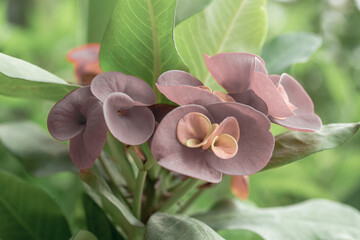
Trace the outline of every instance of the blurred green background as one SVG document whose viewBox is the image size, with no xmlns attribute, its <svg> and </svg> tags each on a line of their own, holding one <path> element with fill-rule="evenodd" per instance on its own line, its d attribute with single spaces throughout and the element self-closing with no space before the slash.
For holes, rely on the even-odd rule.
<svg viewBox="0 0 360 240">
<path fill-rule="evenodd" d="M 360 2 L 353 0 L 268 0 L 267 6 L 268 14 L 268 41 L 284 33 L 295 32 L 312 32 L 322 37 L 322 45 L 308 62 L 294 65 L 290 72 L 304 87 L 312 97 L 317 114 L 322 118 L 324 124 L 346 122 L 360 122 Z M 28 61 L 58 75 L 70 82 L 74 81 L 73 67 L 66 59 L 66 53 L 72 48 L 88 42 L 100 41 L 114 0 L 99 5 L 99 1 L 79 0 L 75 1 L 71 0 L 0 0 L 0 52 Z M 319 153 L 297 162 L 278 169 L 261 172 L 250 177 L 250 201 L 262 207 L 288 205 L 312 198 L 325 198 L 349 204 L 360 210 L 360 133 L 348 143 L 340 148 Z M 80 195 L 83 187 L 75 173 L 61 173 L 48 177 L 36 178 L 27 174 L 20 162 L 0 147 L 0 168 L 7 170 L 45 189 L 60 205 L 71 223 L 76 222 L 76 227 L 84 224 L 79 220 L 82 212 Z M 46 129 L 46 120 L 48 112 L 54 103 L 41 101 L 18 99 L 0 96 L 0 123 L 30 119 Z M 193 211 L 200 211 L 209 207 L 220 197 L 229 196 L 229 180 L 227 177 L 224 182 L 200 198 Z M 280 127 L 274 127 L 273 132 L 277 134 L 285 130 Z M 70 190 L 73 194 L 68 194 Z"/>
</svg>

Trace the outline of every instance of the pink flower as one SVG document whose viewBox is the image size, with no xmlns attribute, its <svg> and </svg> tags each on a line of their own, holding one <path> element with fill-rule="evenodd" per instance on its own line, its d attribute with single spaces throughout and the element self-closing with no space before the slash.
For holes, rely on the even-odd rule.
<svg viewBox="0 0 360 240">
<path fill-rule="evenodd" d="M 221 53 L 211 57 L 204 55 L 206 65 L 209 71 L 218 83 L 228 91 L 229 95 L 238 102 L 250 105 L 268 115 L 271 121 L 278 124 L 293 130 L 304 131 L 319 131 L 322 125 L 321 120 L 314 112 L 314 107 L 310 97 L 297 81 L 288 74 L 284 74 L 280 76 L 274 75 L 268 75 L 264 61 L 256 55 L 244 53 Z"/>
<path fill-rule="evenodd" d="M 75 73 L 77 80 L 79 84 L 84 86 L 89 85 L 94 77 L 102 72 L 99 63 L 99 58 L 100 44 L 92 43 L 91 44 L 87 44 L 73 49 L 69 51 L 67 55 L 67 59 L 75 65 Z"/>
<path fill-rule="evenodd" d="M 81 169 L 86 169 L 92 166 L 101 153 L 106 140 L 107 130 L 103 115 L 102 104 L 91 94 L 90 87 L 85 87 L 74 90 L 57 103 L 54 106 L 49 113 L 47 123 L 49 131 L 54 138 L 62 141 L 70 139 L 70 155 L 75 165 Z"/>
<path fill-rule="evenodd" d="M 138 145 L 143 143 L 148 140 L 154 131 L 155 123 L 154 115 L 148 107 L 145 107 L 154 103 L 156 99 L 155 94 L 150 86 L 142 80 L 133 76 L 126 75 L 120 72 L 106 72 L 96 76 L 91 83 L 91 90 L 95 97 L 99 99 L 103 104 L 103 108 L 105 120 L 110 132 L 120 141 L 126 144 L 133 145 Z"/>
<path fill-rule="evenodd" d="M 237 175 L 250 175 L 260 170 L 265 167 L 271 157 L 274 145 L 274 138 L 270 131 L 270 123 L 266 116 L 250 107 L 242 104 L 236 103 L 222 102 L 208 105 L 205 107 L 198 105 L 188 105 L 179 107 L 173 110 L 163 118 L 153 136 L 151 144 L 151 150 L 154 157 L 158 159 L 158 164 L 169 170 L 188 176 L 215 183 L 220 182 L 222 178 L 222 174 Z"/>
</svg>

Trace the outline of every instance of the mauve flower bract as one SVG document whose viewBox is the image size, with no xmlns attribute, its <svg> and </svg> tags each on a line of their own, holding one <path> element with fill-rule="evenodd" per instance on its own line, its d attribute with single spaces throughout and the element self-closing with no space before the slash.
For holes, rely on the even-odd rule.
<svg viewBox="0 0 360 240">
<path fill-rule="evenodd" d="M 191 105 L 181 106 L 168 113 L 160 123 L 152 138 L 151 149 L 153 156 L 159 160 L 158 164 L 167 169 L 181 174 L 202 180 L 215 183 L 220 182 L 222 178 L 222 174 L 235 175 L 250 175 L 262 169 L 268 162 L 271 156 L 274 145 L 274 138 L 270 130 L 270 122 L 266 116 L 260 112 L 248 106 L 237 103 L 224 102 L 207 105 L 206 107 L 198 105 Z"/>
<path fill-rule="evenodd" d="M 67 59 L 75 65 L 75 74 L 78 84 L 85 86 L 89 85 L 94 77 L 102 72 L 99 62 L 99 58 L 100 44 L 93 43 L 75 48 L 69 51 L 67 55 Z"/>
<path fill-rule="evenodd" d="M 209 71 L 218 83 L 228 91 L 230 96 L 234 98 L 237 102 L 247 104 L 268 115 L 270 120 L 273 122 L 293 130 L 302 131 L 317 131 L 321 129 L 321 120 L 314 112 L 314 108 L 311 99 L 306 92 L 296 80 L 287 74 L 283 74 L 281 77 L 276 75 L 268 75 L 264 61 L 259 57 L 255 55 L 246 53 L 221 53 L 211 57 L 204 55 L 205 63 Z"/>
<path fill-rule="evenodd" d="M 75 90 L 67 95 L 57 103 L 54 106 L 49 113 L 47 123 L 50 134 L 55 138 L 62 141 L 70 139 L 70 155 L 75 165 L 81 169 L 86 169 L 91 167 L 102 152 L 106 139 L 107 129 L 103 115 L 102 104 L 91 94 L 90 87 L 86 86 Z"/>
<path fill-rule="evenodd" d="M 225 102 L 224 98 L 228 95 L 225 94 L 217 95 L 217 92 L 213 93 L 211 90 L 204 86 L 201 81 L 189 73 L 183 71 L 177 70 L 171 70 L 162 74 L 157 80 L 156 85 L 159 91 L 163 94 L 170 100 L 180 105 L 195 104 L 201 105 L 203 106 L 214 103 Z M 227 101 L 231 101 L 231 99 L 227 99 Z"/>
<path fill-rule="evenodd" d="M 103 104 L 104 114 L 105 120 L 110 132 L 120 141 L 126 144 L 133 145 L 138 145 L 143 143 L 148 140 L 154 131 L 155 123 L 154 115 L 148 107 L 146 107 L 154 103 L 156 99 L 155 94 L 150 86 L 142 80 L 136 77 L 127 75 L 120 72 L 105 72 L 95 77 L 91 84 L 91 91 Z"/>
</svg>

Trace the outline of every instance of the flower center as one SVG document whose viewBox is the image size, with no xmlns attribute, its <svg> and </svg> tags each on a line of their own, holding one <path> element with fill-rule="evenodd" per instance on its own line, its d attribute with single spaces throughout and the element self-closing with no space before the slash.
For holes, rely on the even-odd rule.
<svg viewBox="0 0 360 240">
<path fill-rule="evenodd" d="M 224 159 L 228 159 L 233 157 L 237 154 L 238 148 L 238 141 L 240 137 L 240 129 L 237 120 L 233 117 L 229 117 L 225 119 L 219 124 L 212 124 L 210 120 L 203 114 L 196 112 L 186 114 L 182 119 L 179 120 L 177 128 L 177 135 L 178 139 L 181 143 L 187 147 L 192 148 L 200 148 L 200 147 L 204 150 L 208 149 L 212 151 L 217 157 Z"/>
<path fill-rule="evenodd" d="M 296 106 L 292 104 L 289 100 L 289 98 L 285 89 L 282 84 L 279 84 L 278 89 L 279 92 L 282 97 L 287 105 L 290 109 L 291 111 L 295 111 L 297 108 Z M 273 118 L 282 120 L 286 119 L 286 117 L 273 117 Z"/>
</svg>

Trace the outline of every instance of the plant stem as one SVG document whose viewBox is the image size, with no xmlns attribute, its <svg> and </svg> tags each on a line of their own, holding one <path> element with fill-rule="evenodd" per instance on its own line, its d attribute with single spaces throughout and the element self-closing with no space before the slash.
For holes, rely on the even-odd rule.
<svg viewBox="0 0 360 240">
<path fill-rule="evenodd" d="M 133 212 L 134 214 L 137 219 L 141 220 L 141 208 L 142 200 L 144 185 L 146 178 L 147 174 L 147 170 L 139 170 L 136 182 L 134 199 L 133 206 Z"/>
<path fill-rule="evenodd" d="M 103 152 L 99 157 L 99 160 L 105 172 L 108 176 L 110 180 L 117 189 L 118 190 L 117 192 L 122 200 L 129 208 L 130 206 L 128 202 L 123 194 L 119 185 L 115 179 L 115 178 L 112 173 L 112 172 L 109 168 L 109 167 L 106 162 L 106 161 L 103 156 Z"/>
<path fill-rule="evenodd" d="M 134 147 L 135 146 L 130 146 L 129 148 L 128 146 L 128 150 L 127 148 L 129 154 L 130 154 L 138 168 L 141 169 L 143 169 L 143 163 L 136 151 Z"/>
<path fill-rule="evenodd" d="M 205 188 L 198 190 L 177 212 L 178 214 L 185 213 L 190 206 L 200 197 L 203 192 L 204 192 Z"/>
<path fill-rule="evenodd" d="M 199 184 L 200 181 L 196 179 L 190 178 L 188 178 L 179 185 L 179 186 L 172 197 L 158 210 L 161 212 L 166 212 L 170 210 L 172 206 L 176 204 L 177 203 Z"/>
<path fill-rule="evenodd" d="M 114 157 L 120 166 L 120 170 L 122 175 L 125 179 L 127 183 L 130 190 L 134 192 L 135 186 L 135 175 L 133 170 L 131 166 L 126 157 L 123 147 L 122 148 L 118 148 L 112 136 L 108 135 L 107 140 L 107 142 L 113 157 Z"/>
</svg>

